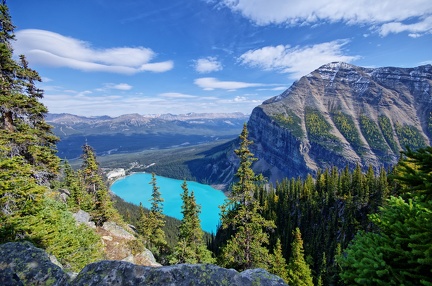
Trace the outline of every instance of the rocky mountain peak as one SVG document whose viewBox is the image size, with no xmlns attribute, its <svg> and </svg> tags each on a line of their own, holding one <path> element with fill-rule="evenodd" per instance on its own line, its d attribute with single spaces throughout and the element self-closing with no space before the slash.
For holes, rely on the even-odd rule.
<svg viewBox="0 0 432 286">
<path fill-rule="evenodd" d="M 262 166 L 262 170 L 273 169 L 272 173 L 276 179 L 282 176 L 296 176 L 334 165 L 342 168 L 347 165 L 353 168 L 357 163 L 366 168 L 370 165 L 377 169 L 395 164 L 399 155 L 399 151 L 408 147 L 417 148 L 430 144 L 432 131 L 432 97 L 431 93 L 432 77 L 432 66 L 428 65 L 411 68 L 386 67 L 380 68 L 366 68 L 340 62 L 335 62 L 324 65 L 295 82 L 291 87 L 280 95 L 270 99 L 254 109 L 248 124 L 251 136 L 256 144 L 256 155 L 261 159 L 257 166 Z"/>
</svg>

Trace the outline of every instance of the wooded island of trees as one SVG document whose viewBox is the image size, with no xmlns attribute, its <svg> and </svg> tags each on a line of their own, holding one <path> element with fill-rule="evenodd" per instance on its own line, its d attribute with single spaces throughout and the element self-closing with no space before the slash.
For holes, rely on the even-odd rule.
<svg viewBox="0 0 432 286">
<path fill-rule="evenodd" d="M 163 200 L 154 174 L 151 182 L 152 188 L 151 209 L 146 211 L 142 206 L 120 208 L 113 200 L 93 149 L 84 143 L 81 168 L 74 170 L 67 161 L 63 162 L 56 156 L 56 137 L 44 118 L 48 110 L 40 101 L 44 93 L 35 86 L 40 79 L 38 73 L 30 68 L 24 56 L 14 61 L 11 43 L 14 39 L 14 27 L 4 0 L 0 8 L 0 243 L 23 240 L 28 240 L 52 254 L 69 270 L 77 272 L 87 264 L 104 258 L 100 238 L 93 229 L 77 224 L 72 214 L 80 210 L 88 212 L 97 228 L 109 220 L 121 225 L 135 224 L 137 238 L 133 247 L 138 250 L 151 249 L 162 264 L 190 263 L 212 263 L 239 270 L 261 267 L 281 277 L 290 285 L 432 285 L 432 146 L 403 152 L 399 164 L 391 170 L 380 170 L 377 175 L 371 167 L 364 175 L 359 165 L 352 173 L 348 168 L 341 170 L 335 168 L 319 171 L 314 178 L 310 175 L 305 179 L 288 178 L 274 185 L 267 184 L 263 176 L 253 172 L 252 165 L 255 159 L 249 148 L 248 131 L 245 125 L 239 139 L 239 147 L 234 151 L 239 160 L 239 168 L 225 204 L 221 206 L 221 223 L 216 234 L 208 235 L 201 230 L 199 217 L 200 207 L 196 202 L 193 190 L 189 190 L 186 181 L 182 185 L 182 221 L 176 224 L 163 215 Z M 340 125 L 350 120 L 340 117 Z"/>
</svg>

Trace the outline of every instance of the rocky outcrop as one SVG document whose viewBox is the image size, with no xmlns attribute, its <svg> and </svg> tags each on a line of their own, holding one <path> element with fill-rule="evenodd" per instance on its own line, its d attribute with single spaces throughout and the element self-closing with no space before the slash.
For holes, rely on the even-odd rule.
<svg viewBox="0 0 432 286">
<path fill-rule="evenodd" d="M 96 228 L 96 232 L 101 238 L 104 246 L 105 258 L 109 260 L 120 260 L 130 262 L 136 264 L 145 266 L 160 267 L 162 264 L 157 263 L 152 253 L 147 249 L 143 249 L 137 252 L 135 251 L 133 246 L 136 241 L 136 237 L 131 233 L 115 223 L 109 221 L 104 223 L 102 227 Z"/>
<path fill-rule="evenodd" d="M 136 238 L 133 233 L 133 230 L 128 227 L 129 231 L 114 222 L 110 221 L 105 222 L 101 227 L 97 227 L 91 220 L 90 214 L 82 210 L 80 210 L 73 215 L 77 223 L 84 224 L 93 229 L 101 238 L 104 251 L 104 258 L 111 260 L 122 260 L 140 265 L 158 267 L 162 264 L 157 263 L 152 253 L 147 249 L 143 249 L 143 245 L 136 244 Z M 134 243 L 137 247 L 133 247 Z"/>
<path fill-rule="evenodd" d="M 95 285 L 201 285 L 285 285 L 282 279 L 261 269 L 251 269 L 240 273 L 231 269 L 226 269 L 213 265 L 195 265 L 185 264 L 155 268 L 142 266 L 122 261 L 102 261 L 94 263 L 88 265 L 73 279 L 63 272 L 61 268 L 50 261 L 46 253 L 27 242 L 0 244 L 0 285 L 84 285 L 88 286 Z"/>
<path fill-rule="evenodd" d="M 239 273 L 232 269 L 225 269 L 214 265 L 194 264 L 183 264 L 158 268 L 151 268 L 139 266 L 128 263 L 116 261 L 103 261 L 86 266 L 74 281 L 75 285 L 171 285 L 181 286 L 192 285 L 264 285 L 286 285 L 282 279 L 267 272 L 261 269 L 255 269 L 249 270 Z"/>
</svg>

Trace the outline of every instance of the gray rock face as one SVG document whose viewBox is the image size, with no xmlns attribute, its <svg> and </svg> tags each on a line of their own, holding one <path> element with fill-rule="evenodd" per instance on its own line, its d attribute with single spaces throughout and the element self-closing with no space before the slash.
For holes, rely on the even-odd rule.
<svg viewBox="0 0 432 286">
<path fill-rule="evenodd" d="M 196 265 L 184 264 L 154 268 L 137 265 L 122 261 L 101 261 L 87 265 L 73 280 L 69 280 L 69 276 L 63 272 L 61 268 L 51 262 L 46 253 L 27 242 L 0 244 L 0 285 L 84 285 L 88 286 L 95 285 L 174 285 L 178 286 L 187 285 L 270 285 L 286 285 L 282 279 L 261 269 L 251 269 L 240 273 L 231 269 L 226 269 L 213 265 L 206 265 L 200 264 Z"/>
<path fill-rule="evenodd" d="M 289 89 L 280 95 L 266 101 L 252 112 L 248 125 L 250 136 L 255 144 L 251 149 L 260 160 L 257 165 L 269 166 L 267 169 L 272 182 L 285 177 L 295 177 L 333 166 L 341 168 L 348 166 L 352 169 L 359 163 L 365 171 L 370 165 L 376 170 L 382 167 L 394 166 L 399 157 L 399 152 L 408 146 L 414 149 L 432 144 L 432 66 L 428 65 L 411 68 L 364 68 L 344 63 L 331 63 L 321 67 L 293 84 Z"/>
<path fill-rule="evenodd" d="M 30 242 L 20 242 L 16 243 L 7 243 L 0 245 L 0 285 L 57 285 L 61 286 L 65 285 L 69 285 L 69 276 L 58 266 L 54 264 L 43 250 L 35 247 Z"/>
<path fill-rule="evenodd" d="M 154 268 L 140 266 L 125 262 L 115 261 L 102 261 L 97 263 L 91 264 L 84 268 L 74 281 L 74 285 L 158 285 L 188 286 L 193 285 L 260 285 L 264 286 L 269 285 L 286 285 L 282 279 L 261 269 L 256 269 L 248 270 L 238 274 L 238 271 L 225 269 L 214 265 L 209 265 L 197 264 L 199 265 L 184 264 Z"/>
</svg>

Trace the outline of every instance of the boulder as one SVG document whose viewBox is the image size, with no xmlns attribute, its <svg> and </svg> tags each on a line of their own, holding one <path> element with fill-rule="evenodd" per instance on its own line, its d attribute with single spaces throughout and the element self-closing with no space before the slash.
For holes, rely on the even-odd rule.
<svg viewBox="0 0 432 286">
<path fill-rule="evenodd" d="M 79 211 L 73 214 L 73 216 L 75 219 L 77 223 L 81 223 L 86 225 L 94 229 L 96 228 L 96 227 L 95 223 L 91 221 L 91 217 L 90 214 L 82 210 L 79 210 Z"/>
<path fill-rule="evenodd" d="M 108 221 L 103 224 L 102 229 L 106 230 L 107 232 L 111 233 L 111 235 L 128 240 L 133 240 L 135 239 L 134 235 L 129 232 L 122 227 L 117 224 L 116 223 L 111 221 Z"/>
<path fill-rule="evenodd" d="M 11 242 L 0 245 L 0 285 L 62 285 L 70 285 L 69 276 L 58 266 L 52 262 L 46 252 L 41 249 L 35 247 L 29 242 Z"/>
<path fill-rule="evenodd" d="M 173 285 L 178 286 L 205 285 L 209 286 L 214 285 L 225 285 L 229 286 L 234 285 L 259 285 L 263 286 L 278 285 L 287 285 L 282 279 L 261 269 L 251 269 L 240 273 L 232 269 L 226 269 L 215 265 L 207 264 L 182 264 L 170 266 L 158 267 L 159 268 L 141 266 L 122 261 L 102 261 L 88 265 L 82 270 L 74 281 L 74 285 L 139 285 Z"/>
<path fill-rule="evenodd" d="M 58 266 L 51 262 L 47 254 L 41 249 L 34 247 L 30 242 L 15 242 L 0 245 L 0 285 L 84 285 L 88 286 L 99 285 L 174 285 L 178 286 L 187 285 L 259 285 L 264 286 L 269 285 L 286 285 L 282 279 L 261 269 L 250 269 L 240 273 L 232 269 L 225 269 L 215 265 L 207 264 L 181 264 L 172 266 L 156 267 L 150 267 L 138 265 L 123 261 L 101 261 L 87 265 L 73 280 Z"/>
</svg>

